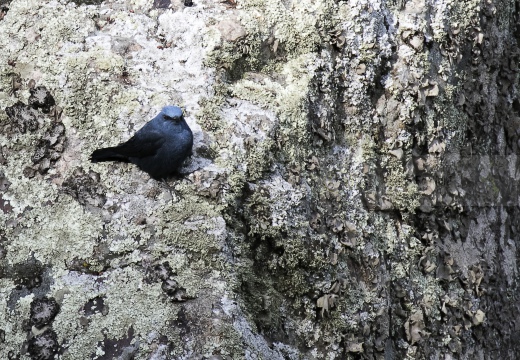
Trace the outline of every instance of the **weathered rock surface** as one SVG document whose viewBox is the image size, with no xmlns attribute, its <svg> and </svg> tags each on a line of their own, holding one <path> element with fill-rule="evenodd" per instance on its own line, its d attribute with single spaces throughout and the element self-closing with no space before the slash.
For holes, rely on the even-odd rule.
<svg viewBox="0 0 520 360">
<path fill-rule="evenodd" d="M 511 1 L 245 0 L 68 1 L 17 0 L 0 2 L 0 359 L 515 359 L 520 357 L 518 280 L 519 200 L 519 50 L 518 5 Z M 168 185 L 156 182 L 130 164 L 113 163 L 91 164 L 88 158 L 93 149 L 123 142 L 167 104 L 181 105 L 195 136 L 194 153 L 184 168 L 185 178 L 171 180 Z"/>
</svg>

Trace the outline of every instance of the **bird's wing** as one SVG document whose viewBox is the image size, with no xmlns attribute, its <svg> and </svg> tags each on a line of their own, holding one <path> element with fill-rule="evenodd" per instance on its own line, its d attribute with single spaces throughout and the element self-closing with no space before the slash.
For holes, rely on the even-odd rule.
<svg viewBox="0 0 520 360">
<path fill-rule="evenodd" d="M 156 131 L 147 131 L 143 133 L 139 132 L 137 133 L 125 143 L 121 144 L 114 148 L 115 151 L 120 154 L 129 157 L 134 157 L 141 158 L 155 155 L 158 149 L 161 147 L 165 140 L 163 135 Z"/>
</svg>

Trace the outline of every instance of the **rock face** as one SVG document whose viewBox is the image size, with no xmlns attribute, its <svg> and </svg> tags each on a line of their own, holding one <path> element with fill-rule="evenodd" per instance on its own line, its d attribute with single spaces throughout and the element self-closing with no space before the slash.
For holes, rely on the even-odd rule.
<svg viewBox="0 0 520 360">
<path fill-rule="evenodd" d="M 518 257 L 519 169 L 519 10 L 512 1 L 334 0 L 55 1 L 15 0 L 0 3 L 0 358 L 5 359 L 509 359 L 520 358 Z M 87 158 L 93 149 L 124 142 L 166 104 L 180 105 L 194 134 L 194 152 L 184 169 L 184 178 L 158 183 L 128 163 L 91 164 Z"/>
</svg>

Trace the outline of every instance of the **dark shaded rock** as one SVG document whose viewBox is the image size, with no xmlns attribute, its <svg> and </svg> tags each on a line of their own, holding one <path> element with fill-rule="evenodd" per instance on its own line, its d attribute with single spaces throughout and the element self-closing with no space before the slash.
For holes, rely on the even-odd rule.
<svg viewBox="0 0 520 360">
<path fill-rule="evenodd" d="M 157 264 L 154 268 L 154 272 L 156 276 L 160 279 L 164 281 L 174 275 L 174 274 L 168 262 L 165 262 L 161 264 Z"/>
<path fill-rule="evenodd" d="M 46 325 L 53 321 L 53 320 L 58 313 L 60 308 L 57 302 L 52 298 L 47 298 L 45 297 L 41 299 L 35 299 L 31 304 L 31 309 L 30 320 L 32 324 L 38 328 L 41 328 Z"/>
<path fill-rule="evenodd" d="M 154 0 L 153 7 L 155 8 L 159 8 L 166 9 L 171 5 L 171 1 L 169 0 Z"/>
<path fill-rule="evenodd" d="M 104 0 L 73 0 L 71 1 L 75 3 L 78 5 L 98 5 L 102 3 L 103 3 Z"/>
<path fill-rule="evenodd" d="M 106 201 L 106 197 L 103 191 L 103 187 L 100 186 L 99 182 L 100 178 L 98 173 L 91 171 L 87 173 L 81 168 L 77 168 L 70 177 L 67 178 L 63 183 L 63 191 L 77 200 L 80 204 L 85 205 L 85 204 L 100 208 Z"/>
<path fill-rule="evenodd" d="M 39 286 L 42 282 L 42 276 L 45 269 L 43 265 L 39 261 L 32 257 L 23 263 L 18 263 L 3 269 L 0 266 L 0 277 L 7 277 L 13 280 L 15 284 L 19 285 L 32 289 Z"/>
<path fill-rule="evenodd" d="M 110 339 L 106 337 L 103 341 L 98 343 L 98 347 L 100 347 L 104 352 L 104 354 L 95 358 L 98 360 L 110 360 L 114 359 L 125 360 L 132 360 L 139 347 L 139 341 L 132 342 L 134 339 L 134 331 L 132 327 L 130 327 L 127 336 L 120 339 Z"/>
<path fill-rule="evenodd" d="M 28 345 L 28 352 L 31 358 L 35 360 L 46 360 L 53 359 L 58 350 L 59 346 L 55 332 L 49 329 L 42 333 L 30 339 Z"/>
<path fill-rule="evenodd" d="M 30 106 L 35 109 L 41 109 L 43 113 L 48 113 L 51 109 L 51 107 L 55 105 L 55 101 L 53 97 L 47 89 L 43 86 L 38 86 L 30 89 L 30 96 L 28 100 Z"/>
<path fill-rule="evenodd" d="M 7 240 L 5 237 L 1 236 L 0 237 L 0 260 L 6 259 L 5 258 L 7 254 Z"/>
<path fill-rule="evenodd" d="M 5 108 L 6 113 L 13 124 L 17 126 L 18 130 L 22 133 L 24 133 L 28 130 L 32 132 L 36 131 L 39 127 L 38 123 L 38 119 L 39 115 L 37 111 L 30 107 L 20 101 L 10 107 Z"/>
<path fill-rule="evenodd" d="M 96 314 L 100 314 L 104 315 L 108 314 L 108 305 L 106 305 L 103 297 L 97 297 L 91 299 L 84 305 L 83 310 L 85 316 L 91 316 Z"/>
<path fill-rule="evenodd" d="M 4 6 L 0 6 L 0 21 L 3 20 L 3 19 L 6 15 L 9 9 L 8 7 Z M 0 3 L 1 4 L 2 4 L 1 0 Z"/>
<path fill-rule="evenodd" d="M 161 287 L 164 292 L 169 295 L 174 295 L 174 293 L 178 290 L 179 286 L 177 282 L 173 279 L 168 279 L 164 281 L 163 282 Z"/>
<path fill-rule="evenodd" d="M 0 193 L 4 192 L 8 190 L 11 184 L 11 183 L 6 177 L 4 173 L 0 171 Z"/>
<path fill-rule="evenodd" d="M 47 155 L 48 157 L 50 144 L 48 140 L 41 139 L 38 143 L 36 147 L 36 149 L 31 159 L 34 165 L 35 164 L 36 164 L 43 160 Z"/>
<path fill-rule="evenodd" d="M 35 151 L 31 159 L 37 170 L 42 174 L 46 173 L 55 162 L 60 158 L 64 148 L 65 134 L 65 128 L 63 124 L 58 122 L 53 122 L 50 128 L 47 130 L 42 139 L 38 141 Z"/>
</svg>

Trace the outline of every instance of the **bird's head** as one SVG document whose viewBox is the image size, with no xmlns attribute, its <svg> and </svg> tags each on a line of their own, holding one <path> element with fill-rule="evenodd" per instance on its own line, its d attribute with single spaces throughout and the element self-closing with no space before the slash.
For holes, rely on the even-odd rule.
<svg viewBox="0 0 520 360">
<path fill-rule="evenodd" d="M 179 123 L 183 121 L 184 120 L 183 115 L 181 108 L 180 108 L 176 106 L 167 106 L 162 109 L 162 110 L 159 116 L 164 120 L 166 121 L 170 121 L 175 123 Z"/>
</svg>

